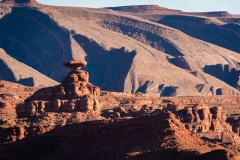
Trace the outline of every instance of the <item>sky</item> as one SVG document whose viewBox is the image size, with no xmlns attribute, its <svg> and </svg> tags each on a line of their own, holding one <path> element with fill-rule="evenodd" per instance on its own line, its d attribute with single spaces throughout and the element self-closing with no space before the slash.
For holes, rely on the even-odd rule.
<svg viewBox="0 0 240 160">
<path fill-rule="evenodd" d="M 110 7 L 117 6 L 138 5 L 142 5 L 153 4 L 157 5 L 171 9 L 176 9 L 188 12 L 196 12 L 217 11 L 227 11 L 232 14 L 239 14 L 240 16 L 240 0 L 36 0 L 40 3 L 50 5 L 61 6 L 65 6 L 86 7 L 95 8 Z"/>
</svg>

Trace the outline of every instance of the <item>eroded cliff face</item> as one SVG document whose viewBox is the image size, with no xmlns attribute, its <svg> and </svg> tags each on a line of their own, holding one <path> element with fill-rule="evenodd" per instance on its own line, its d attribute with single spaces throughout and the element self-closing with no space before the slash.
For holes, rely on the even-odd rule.
<svg viewBox="0 0 240 160">
<path fill-rule="evenodd" d="M 228 65 L 216 64 L 218 65 L 213 65 L 205 66 L 203 69 L 205 72 L 211 75 L 220 79 L 230 85 L 234 87 L 235 88 L 240 89 L 240 83 L 239 79 L 240 75 L 240 68 L 230 64 Z"/>
<path fill-rule="evenodd" d="M 0 47 L 2 51 L 0 54 L 0 58 L 6 65 L 10 69 L 9 73 L 13 74 L 15 78 L 3 77 L 2 75 L 1 79 L 9 80 L 20 83 L 25 85 L 29 83 L 35 86 L 40 86 L 44 84 L 47 86 L 57 85 L 52 79 L 60 83 L 63 78 L 69 71 L 60 65 L 65 61 L 71 59 L 84 59 L 89 62 L 88 66 L 84 69 L 92 75 L 89 81 L 94 85 L 100 86 L 101 90 L 133 93 L 138 92 L 147 93 L 153 96 L 227 95 L 237 95 L 239 92 L 236 87 L 225 81 L 208 73 L 204 72 L 204 67 L 219 64 L 226 65 L 231 64 L 237 69 L 239 58 L 237 45 L 230 43 L 232 38 L 237 43 L 239 38 L 237 37 L 239 30 L 238 25 L 223 24 L 227 22 L 212 17 L 219 15 L 223 18 L 228 16 L 227 13 L 223 12 L 209 14 L 210 18 L 206 17 L 195 17 L 193 13 L 187 15 L 181 16 L 181 19 L 175 18 L 178 11 L 174 11 L 156 6 L 143 6 L 125 7 L 126 10 L 139 10 L 139 13 L 132 14 L 123 12 L 119 12 L 108 9 L 95 9 L 83 8 L 61 7 L 38 5 L 33 1 L 24 0 L 22 1 L 4 1 L 0 2 L 0 12 L 3 16 L 0 20 Z M 224 35 L 229 35 L 227 39 L 210 37 L 205 40 L 187 32 L 181 28 L 179 30 L 172 28 L 173 26 L 163 23 L 167 18 L 168 14 L 171 14 L 170 20 L 174 19 L 174 23 L 181 23 L 186 21 L 187 25 L 193 24 L 199 26 L 200 24 L 204 27 L 212 27 L 212 32 L 220 28 L 217 33 L 224 31 Z M 204 33 L 197 30 L 194 26 L 191 32 Z M 15 61 L 16 66 L 11 66 L 9 61 Z M 234 21 L 230 15 L 229 21 Z M 18 70 L 24 65 L 24 70 Z M 197 16 L 208 15 L 202 13 Z M 156 13 L 147 13 L 151 10 Z M 212 45 L 213 42 L 220 46 Z M 141 13 L 142 9 L 147 12 Z"/>
<path fill-rule="evenodd" d="M 179 156 L 183 159 L 190 158 L 195 158 L 204 156 L 204 153 L 217 151 L 224 153 L 217 156 L 220 158 L 227 158 L 230 156 L 234 156 L 234 152 L 223 151 L 223 147 L 204 141 L 193 136 L 185 129 L 183 124 L 170 113 L 162 113 L 157 115 L 147 116 L 127 120 L 127 119 L 110 120 L 86 122 L 82 123 L 55 127 L 48 126 L 17 127 L 5 129 L 1 129 L 1 143 L 6 138 L 12 141 L 17 140 L 13 143 L 2 143 L 0 148 L 4 151 L 0 153 L 1 158 L 17 158 L 21 159 L 38 158 L 45 158 L 49 159 L 62 158 L 73 158 L 80 157 L 84 159 L 101 159 L 136 158 L 152 157 L 154 159 L 160 156 L 165 159 L 175 158 Z M 3 135 L 9 135 L 6 137 Z"/>
<path fill-rule="evenodd" d="M 228 114 L 225 109 L 220 106 L 216 106 L 216 102 L 219 100 L 214 98 L 210 104 L 212 107 L 202 103 L 209 103 L 208 99 L 202 98 L 200 104 L 198 100 L 194 99 L 190 102 L 189 98 L 187 103 L 182 103 L 185 101 L 179 97 L 180 102 L 175 102 L 173 103 L 167 99 L 155 100 L 151 99 L 151 98 L 143 100 L 144 99 L 138 100 L 137 99 L 133 102 L 127 100 L 131 105 L 127 107 L 125 106 L 115 108 L 115 109 L 103 111 L 103 115 L 107 117 L 113 118 L 130 117 L 139 117 L 150 114 L 158 114 L 164 112 L 170 111 L 175 114 L 175 115 L 185 126 L 192 134 L 203 139 L 207 140 L 211 142 L 231 144 L 240 147 L 239 131 L 238 124 L 238 120 L 235 116 L 235 120 L 230 123 L 231 118 L 230 114 L 232 109 L 228 108 Z M 235 112 L 236 116 L 240 115 Z"/>
<path fill-rule="evenodd" d="M 183 159 L 202 158 L 211 159 L 213 155 L 226 159 L 238 156 L 240 143 L 239 138 L 239 120 L 240 111 L 239 109 L 240 101 L 239 97 L 225 97 L 221 96 L 205 97 L 189 97 L 173 98 L 169 97 L 161 98 L 152 97 L 140 93 L 136 94 L 100 91 L 91 92 L 92 88 L 85 87 L 77 84 L 87 83 L 88 75 L 85 71 L 79 70 L 70 72 L 61 85 L 55 87 L 45 88 L 39 90 L 29 87 L 2 82 L 0 105 L 0 149 L 5 152 L 0 153 L 0 158 L 17 158 L 21 159 L 38 158 L 55 159 L 61 157 L 69 159 L 79 157 L 86 159 L 95 159 L 100 157 L 102 159 L 133 158 L 141 158 L 150 157 L 155 158 L 164 155 L 163 159 L 167 159 L 179 157 Z M 101 107 L 94 108 L 94 99 L 101 102 Z M 61 86 L 63 90 L 54 90 Z M 65 90 L 70 86 L 69 90 Z M 22 108 L 18 106 L 26 106 Z M 89 146 L 91 150 L 87 149 Z M 87 101 L 84 100 L 88 97 Z"/>
</svg>

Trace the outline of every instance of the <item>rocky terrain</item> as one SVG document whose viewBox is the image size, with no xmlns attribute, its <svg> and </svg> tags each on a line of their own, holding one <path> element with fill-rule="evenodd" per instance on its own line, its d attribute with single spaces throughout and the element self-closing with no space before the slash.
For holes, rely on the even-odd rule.
<svg viewBox="0 0 240 160">
<path fill-rule="evenodd" d="M 29 87 L 5 81 L 0 81 L 0 159 L 144 159 L 148 158 L 155 159 L 188 159 L 238 159 L 240 156 L 240 98 L 237 96 L 215 96 L 181 97 L 153 97 L 146 94 L 139 93 L 135 94 L 119 92 L 112 92 L 100 91 L 99 87 L 95 86 L 88 82 L 89 76 L 88 72 L 81 70 L 87 63 L 81 60 L 66 61 L 63 65 L 72 69 L 59 85 L 43 88 Z"/>
<path fill-rule="evenodd" d="M 59 7 L 43 5 L 33 0 L 2 0 L 0 4 L 0 49 L 0 64 L 1 70 L 0 79 L 19 83 L 24 85 L 36 87 L 58 85 L 69 70 L 60 65 L 67 60 L 82 59 L 87 61 L 88 65 L 84 70 L 91 74 L 89 81 L 103 90 L 108 91 L 135 93 L 139 92 L 149 94 L 153 96 L 191 96 L 214 95 L 239 95 L 239 74 L 238 70 L 239 66 L 239 16 L 224 12 L 196 13 L 189 13 L 160 7 L 152 5 L 146 6 L 133 6 L 97 9 L 76 7 Z M 217 75 L 211 71 L 209 67 L 217 69 L 221 72 Z M 232 66 L 227 69 L 220 69 L 219 66 Z M 229 76 L 232 80 L 226 80 Z M 15 63 L 14 67 L 11 62 Z"/>
<path fill-rule="evenodd" d="M 239 69 L 240 60 L 239 49 L 239 23 L 240 16 L 224 12 L 196 13 L 189 13 L 151 5 L 147 6 L 130 6 L 95 9 L 75 7 L 57 7 L 40 4 L 34 0 L 1 0 L 0 6 L 0 159 L 160 159 L 202 159 L 206 160 L 223 159 L 236 160 L 240 158 L 240 102 L 239 93 L 240 83 L 239 78 L 240 74 Z"/>
</svg>

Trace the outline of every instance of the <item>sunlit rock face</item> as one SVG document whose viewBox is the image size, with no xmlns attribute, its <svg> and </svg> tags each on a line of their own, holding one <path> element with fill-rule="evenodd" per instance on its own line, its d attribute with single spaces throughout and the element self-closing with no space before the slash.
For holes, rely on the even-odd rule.
<svg viewBox="0 0 240 160">
<path fill-rule="evenodd" d="M 18 106 L 17 111 L 19 117 L 31 116 L 35 116 L 41 113 L 48 112 L 61 112 L 84 111 L 98 111 L 101 107 L 101 101 L 97 99 L 100 94 L 100 88 L 91 84 L 88 80 L 89 76 L 88 72 L 79 69 L 86 66 L 87 62 L 78 60 L 76 61 L 72 61 L 64 62 L 64 65 L 72 69 L 64 79 L 63 78 L 62 84 L 52 87 L 45 88 L 41 89 L 27 99 L 25 103 Z"/>
</svg>

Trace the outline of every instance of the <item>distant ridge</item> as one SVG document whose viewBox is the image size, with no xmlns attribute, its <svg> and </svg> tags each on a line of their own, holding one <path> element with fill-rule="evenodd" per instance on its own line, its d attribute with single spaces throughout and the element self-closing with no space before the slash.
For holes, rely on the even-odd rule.
<svg viewBox="0 0 240 160">
<path fill-rule="evenodd" d="M 129 12 L 136 13 L 161 13 L 166 14 L 170 13 L 175 14 L 180 14 L 183 12 L 179 10 L 174 10 L 158 6 L 159 5 L 134 5 L 132 6 L 127 6 L 111 7 L 107 7 L 107 9 L 111 9 L 115 11 Z"/>
<path fill-rule="evenodd" d="M 1 3 L 4 4 L 14 4 L 12 5 L 16 4 L 20 4 L 33 5 L 37 5 L 41 4 L 39 3 L 35 0 L 2 0 L 0 3 L 1 5 Z"/>
<path fill-rule="evenodd" d="M 231 14 L 226 11 L 207 12 L 184 12 L 180 10 L 169 9 L 167 8 L 161 7 L 157 5 L 134 5 L 132 6 L 127 6 L 111 7 L 107 7 L 107 9 L 111 9 L 115 11 L 128 12 L 135 13 L 160 14 L 176 14 L 193 15 L 199 16 L 216 17 L 228 17 L 232 16 Z"/>
</svg>

